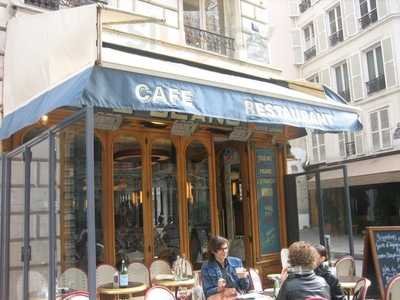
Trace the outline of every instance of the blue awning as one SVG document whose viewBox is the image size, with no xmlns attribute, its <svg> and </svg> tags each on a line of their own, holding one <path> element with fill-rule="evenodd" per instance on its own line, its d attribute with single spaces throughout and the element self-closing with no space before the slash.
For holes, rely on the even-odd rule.
<svg viewBox="0 0 400 300">
<path fill-rule="evenodd" d="M 325 102 L 317 104 L 311 100 L 311 105 L 303 101 L 296 101 L 293 96 L 289 97 L 285 93 L 270 95 L 257 94 L 234 90 L 208 85 L 141 74 L 99 66 L 95 66 L 85 70 L 37 97 L 4 118 L 0 130 L 0 139 L 5 139 L 17 131 L 38 121 L 40 117 L 58 108 L 65 107 L 82 107 L 86 105 L 91 105 L 95 107 L 119 109 L 132 109 L 136 111 L 144 111 L 173 112 L 225 119 L 251 123 L 267 123 L 287 125 L 333 132 L 361 130 L 362 126 L 357 112 L 353 109 L 347 109 L 345 104 L 330 105 L 330 103 L 338 102 L 334 92 L 327 90 Z M 260 85 L 267 84 L 260 81 Z"/>
</svg>

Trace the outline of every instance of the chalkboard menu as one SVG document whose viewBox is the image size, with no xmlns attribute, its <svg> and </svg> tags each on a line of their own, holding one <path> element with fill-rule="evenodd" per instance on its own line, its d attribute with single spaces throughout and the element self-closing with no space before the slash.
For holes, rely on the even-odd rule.
<svg viewBox="0 0 400 300">
<path fill-rule="evenodd" d="M 372 282 L 377 281 L 381 298 L 383 299 L 384 295 L 384 290 L 391 278 L 400 273 L 400 226 L 396 226 L 394 227 L 367 227 L 368 233 L 365 238 L 369 240 L 364 242 L 364 257 L 363 276 L 369 277 Z M 373 261 L 374 273 L 371 272 L 371 260 Z"/>
<path fill-rule="evenodd" d="M 259 232 L 261 247 L 261 255 L 266 255 L 275 252 L 279 252 L 281 248 L 280 243 L 279 211 L 276 183 L 276 164 L 275 153 L 273 149 L 256 148 L 256 171 L 258 208 L 259 224 Z"/>
</svg>

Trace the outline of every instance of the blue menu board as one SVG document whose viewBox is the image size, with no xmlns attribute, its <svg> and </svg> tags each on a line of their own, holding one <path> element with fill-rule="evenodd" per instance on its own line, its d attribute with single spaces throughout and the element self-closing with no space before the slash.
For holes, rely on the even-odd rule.
<svg viewBox="0 0 400 300">
<path fill-rule="evenodd" d="M 256 148 L 256 181 L 258 205 L 259 228 L 259 232 L 261 248 L 261 255 L 265 255 L 276 252 L 279 252 L 281 248 L 280 243 L 279 209 L 277 196 L 276 177 L 276 164 L 275 153 L 272 149 Z"/>
</svg>

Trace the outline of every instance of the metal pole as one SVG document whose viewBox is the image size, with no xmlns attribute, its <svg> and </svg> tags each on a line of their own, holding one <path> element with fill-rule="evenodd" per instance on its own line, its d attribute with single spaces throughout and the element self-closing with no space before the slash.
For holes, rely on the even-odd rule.
<svg viewBox="0 0 400 300">
<path fill-rule="evenodd" d="M 96 300 L 96 239 L 95 216 L 95 208 L 94 185 L 94 108 L 90 106 L 86 108 L 86 122 L 85 126 L 86 148 L 86 167 L 87 195 L 87 213 L 88 235 L 87 252 L 88 250 L 88 284 L 90 297 L 88 298 L 91 300 Z"/>
<path fill-rule="evenodd" d="M 4 288 L 3 277 L 5 277 L 4 268 L 3 266 L 4 264 L 4 250 L 5 246 L 4 239 L 5 232 L 4 234 L 5 224 L 5 186 L 6 162 L 6 158 L 5 154 L 1 154 L 1 163 L 2 161 L 1 170 L 1 195 L 0 193 L 1 199 L 0 197 L 1 212 L 0 221 L 1 219 L 0 226 L 0 269 L 2 273 L 4 276 L 0 276 L 0 290 L 1 292 Z M 0 300 L 4 299 L 3 298 L 2 294 L 0 291 Z"/>
<path fill-rule="evenodd" d="M 324 207 L 322 197 L 323 199 L 322 194 L 320 180 L 320 172 L 318 169 L 316 172 L 316 191 L 317 203 L 319 214 L 319 219 L 318 217 L 319 223 L 319 230 L 320 240 L 320 244 L 324 244 L 324 238 L 325 234 L 324 225 Z"/>
<path fill-rule="evenodd" d="M 344 186 L 345 197 L 346 207 L 346 216 L 348 229 L 349 243 L 350 255 L 354 257 L 354 244 L 352 228 L 352 217 L 351 213 L 350 194 L 348 180 L 347 166 L 345 165 L 343 166 Z"/>
<path fill-rule="evenodd" d="M 8 300 L 9 298 L 9 253 L 10 231 L 10 200 L 11 178 L 11 159 L 8 157 L 6 157 L 6 161 L 2 163 L 6 163 L 5 171 L 5 175 L 4 183 L 5 181 L 4 190 L 5 188 L 4 195 L 4 214 L 3 212 L 4 219 L 3 223 L 4 225 L 3 232 L 3 236 L 4 240 L 3 241 L 4 245 L 3 254 L 2 274 L 3 282 L 2 290 L 0 291 L 2 300 Z"/>
<path fill-rule="evenodd" d="M 56 250 L 57 252 L 56 245 L 56 189 L 56 158 L 55 139 L 55 135 L 51 132 L 48 139 L 49 141 L 49 230 L 49 294 L 49 300 L 55 300 L 56 294 Z"/>
<path fill-rule="evenodd" d="M 29 268 L 31 256 L 30 243 L 30 191 L 31 193 L 30 184 L 31 162 L 32 156 L 31 149 L 27 147 L 23 153 L 25 178 L 24 183 L 24 193 L 25 197 L 24 212 L 24 245 L 22 250 L 23 252 L 21 256 L 23 260 L 23 300 L 29 300 Z"/>
</svg>

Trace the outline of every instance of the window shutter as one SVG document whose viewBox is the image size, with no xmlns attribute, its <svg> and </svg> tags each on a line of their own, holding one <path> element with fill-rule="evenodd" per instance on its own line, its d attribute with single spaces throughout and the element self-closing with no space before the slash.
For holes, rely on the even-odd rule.
<svg viewBox="0 0 400 300">
<path fill-rule="evenodd" d="M 289 0 L 289 16 L 292 17 L 296 17 L 300 15 L 299 9 L 299 5 L 298 0 Z"/>
<path fill-rule="evenodd" d="M 352 90 L 353 100 L 358 100 L 362 98 L 363 98 L 363 86 L 361 70 L 360 55 L 361 54 L 356 54 L 352 56 L 351 56 L 349 61 L 350 63 L 350 72 L 351 76 Z"/>
<path fill-rule="evenodd" d="M 356 153 L 359 155 L 364 153 L 363 141 L 362 132 L 363 131 L 359 131 L 355 133 L 355 137 Z"/>
<path fill-rule="evenodd" d="M 318 47 L 319 52 L 321 52 L 327 49 L 327 36 L 326 31 L 325 20 L 324 15 L 321 15 L 317 17 L 316 22 L 317 27 Z"/>
<path fill-rule="evenodd" d="M 344 32 L 347 37 L 354 35 L 357 31 L 357 23 L 355 10 L 354 1 L 352 0 L 342 0 L 342 4 L 344 17 Z"/>
<path fill-rule="evenodd" d="M 299 29 L 295 29 L 291 31 L 292 46 L 294 54 L 294 60 L 295 64 L 302 64 L 304 63 L 304 59 L 301 42 L 301 32 Z"/>
<path fill-rule="evenodd" d="M 325 85 L 329 87 L 331 86 L 330 78 L 330 74 L 329 69 L 325 69 L 320 72 L 320 83 Z"/>
<path fill-rule="evenodd" d="M 396 85 L 396 69 L 393 54 L 392 47 L 391 38 L 388 38 L 383 40 L 382 41 L 383 56 L 386 86 L 388 88 L 390 88 Z"/>
<path fill-rule="evenodd" d="M 377 9 L 378 19 L 380 19 L 384 17 L 384 16 L 388 14 L 388 5 L 387 0 L 378 0 L 377 2 L 376 0 Z"/>
</svg>

